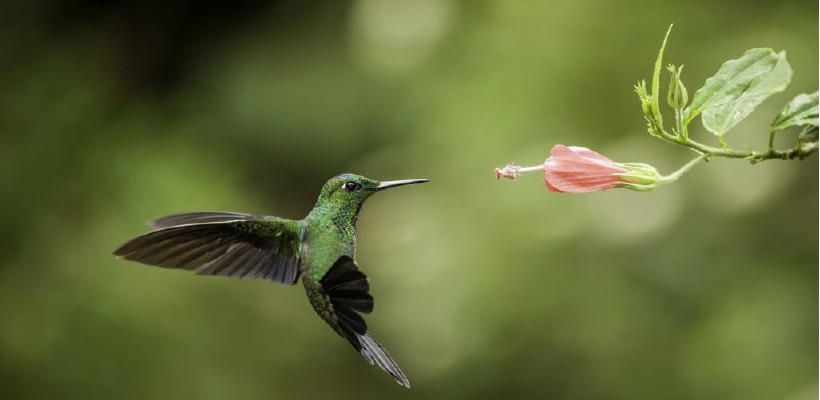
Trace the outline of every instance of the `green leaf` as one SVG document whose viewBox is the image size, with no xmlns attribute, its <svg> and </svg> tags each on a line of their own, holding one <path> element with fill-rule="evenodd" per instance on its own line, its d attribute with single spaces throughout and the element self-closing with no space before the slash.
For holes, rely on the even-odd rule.
<svg viewBox="0 0 820 400">
<path fill-rule="evenodd" d="M 813 126 L 806 126 L 800 134 L 798 138 L 798 142 L 802 144 L 814 142 L 818 142 L 818 133 L 819 131 L 817 125 Z"/>
<path fill-rule="evenodd" d="M 659 85 L 660 73 L 662 65 L 662 60 L 667 40 L 673 26 L 673 24 L 670 24 L 665 36 L 657 58 L 655 63 L 652 82 L 652 101 L 651 106 L 652 112 L 659 126 L 662 126 L 662 116 L 659 107 L 659 94 L 660 90 Z"/>
<path fill-rule="evenodd" d="M 688 124 L 692 119 L 708 108 L 720 106 L 730 102 L 742 94 L 751 84 L 754 79 L 773 70 L 778 60 L 778 55 L 770 48 L 749 49 L 740 59 L 726 61 L 714 76 L 706 80 L 705 85 L 696 92 L 691 103 L 684 111 L 684 124 Z"/>
<path fill-rule="evenodd" d="M 772 124 L 771 130 L 776 131 L 783 130 L 793 126 L 803 126 L 807 125 L 818 126 L 818 91 L 811 94 L 801 94 L 797 96 L 791 101 L 785 105 L 783 109 L 774 120 Z"/>
<path fill-rule="evenodd" d="M 785 89 L 791 81 L 792 70 L 785 56 L 785 52 L 781 52 L 777 57 L 775 67 L 768 72 L 760 75 L 753 79 L 747 89 L 733 100 L 725 104 L 709 108 L 703 111 L 702 120 L 704 127 L 711 132 L 719 136 L 723 135 L 745 118 L 760 104 L 770 96 Z"/>
</svg>

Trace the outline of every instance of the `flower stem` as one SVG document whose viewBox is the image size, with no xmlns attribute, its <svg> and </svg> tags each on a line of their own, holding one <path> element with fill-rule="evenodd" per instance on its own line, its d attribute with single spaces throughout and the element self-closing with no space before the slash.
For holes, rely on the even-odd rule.
<svg viewBox="0 0 820 400">
<path fill-rule="evenodd" d="M 706 159 L 709 156 L 706 154 L 701 154 L 700 156 L 690 161 L 676 171 L 668 175 L 660 177 L 659 183 L 666 184 L 674 182 L 680 178 L 684 174 L 700 162 Z"/>
<path fill-rule="evenodd" d="M 785 150 L 777 150 L 770 148 L 765 151 L 755 151 L 751 149 L 745 150 L 738 150 L 727 147 L 714 147 L 702 144 L 687 137 L 675 137 L 663 131 L 660 139 L 689 148 L 707 157 L 740 158 L 745 159 L 755 163 L 766 160 L 775 159 L 789 160 L 796 159 L 802 159 L 816 152 L 818 148 L 806 148 L 796 147 Z"/>
<path fill-rule="evenodd" d="M 649 134 L 670 143 L 689 148 L 698 153 L 707 156 L 705 158 L 716 157 L 746 159 L 753 164 L 770 159 L 792 160 L 797 159 L 803 159 L 819 151 L 817 146 L 801 146 L 799 142 L 795 147 L 783 150 L 775 150 L 774 145 L 774 138 L 775 132 L 770 132 L 768 146 L 765 151 L 755 151 L 754 149 L 738 150 L 729 147 L 722 136 L 718 137 L 720 147 L 709 146 L 691 139 L 688 134 L 688 124 L 690 120 L 679 115 L 676 108 L 676 129 L 670 133 L 665 130 L 660 120 L 650 112 L 645 114 L 649 127 Z"/>
<path fill-rule="evenodd" d="M 776 131 L 772 129 L 770 132 L 769 140 L 768 145 L 768 150 L 770 151 L 774 150 L 774 145 L 775 133 Z"/>
</svg>

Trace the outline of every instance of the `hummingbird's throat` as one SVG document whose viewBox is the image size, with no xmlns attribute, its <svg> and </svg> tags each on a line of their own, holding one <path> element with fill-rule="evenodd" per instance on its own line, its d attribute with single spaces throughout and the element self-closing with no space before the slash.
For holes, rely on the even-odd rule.
<svg viewBox="0 0 820 400">
<path fill-rule="evenodd" d="M 333 224 L 337 232 L 341 238 L 346 240 L 355 237 L 356 225 L 358 213 L 351 215 L 338 215 L 332 218 Z"/>
<path fill-rule="evenodd" d="M 335 230 L 340 238 L 344 240 L 349 240 L 355 237 L 356 225 L 359 212 L 363 204 L 359 203 L 360 204 L 349 204 L 331 210 L 327 213 L 325 218 L 329 219 L 331 223 L 329 228 Z"/>
</svg>

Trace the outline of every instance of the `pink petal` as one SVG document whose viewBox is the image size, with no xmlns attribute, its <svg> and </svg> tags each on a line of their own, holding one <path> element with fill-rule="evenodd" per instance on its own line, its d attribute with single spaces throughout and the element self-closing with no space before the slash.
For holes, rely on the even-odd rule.
<svg viewBox="0 0 820 400">
<path fill-rule="evenodd" d="M 575 193 L 583 193 L 599 191 L 618 187 L 622 180 L 616 176 L 595 176 L 579 177 L 573 174 L 549 173 L 545 179 L 549 181 L 550 185 L 562 192 Z"/>
<path fill-rule="evenodd" d="M 549 159 L 544 162 L 544 167 L 550 171 L 556 171 L 584 173 L 607 174 L 626 172 L 626 169 L 613 165 L 603 165 L 599 163 L 583 161 L 560 159 Z"/>
<path fill-rule="evenodd" d="M 589 149 L 581 147 L 568 147 L 561 145 L 555 145 L 552 150 L 550 157 L 544 162 L 543 167 L 545 178 L 545 183 L 549 190 L 558 192 L 584 193 L 604 190 L 617 187 L 622 181 L 616 174 L 628 171 L 606 157 Z"/>
<path fill-rule="evenodd" d="M 544 183 L 545 183 L 548 190 L 559 193 L 563 193 L 565 192 L 555 187 L 550 183 L 548 175 L 545 173 Z"/>
<path fill-rule="evenodd" d="M 585 147 L 580 147 L 572 146 L 568 148 L 577 154 L 582 156 L 582 157 L 594 159 L 602 161 L 609 163 L 613 163 L 613 161 L 604 156 Z"/>
<path fill-rule="evenodd" d="M 606 157 L 586 148 L 580 147 L 568 147 L 561 145 L 555 145 L 551 151 L 551 156 L 547 159 L 562 162 L 566 162 L 573 161 L 579 163 L 598 165 L 617 169 L 620 171 L 626 171 L 619 167 L 611 160 Z"/>
</svg>

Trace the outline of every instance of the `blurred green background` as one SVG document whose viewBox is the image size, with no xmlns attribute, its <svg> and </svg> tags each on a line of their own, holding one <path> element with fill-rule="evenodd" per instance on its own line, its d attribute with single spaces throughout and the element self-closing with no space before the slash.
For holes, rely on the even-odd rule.
<svg viewBox="0 0 820 400">
<path fill-rule="evenodd" d="M 583 196 L 548 193 L 537 173 L 512 181 L 494 181 L 493 168 L 511 162 L 537 166 L 557 143 L 590 147 L 616 160 L 649 162 L 668 174 L 694 154 L 648 137 L 632 84 L 648 77 L 667 24 L 675 22 L 665 61 L 686 65 L 683 78 L 692 94 L 724 62 L 755 46 L 785 50 L 795 72 L 791 86 L 765 103 L 726 138 L 734 146 L 766 147 L 767 125 L 789 98 L 818 88 L 818 3 L 814 1 L 489 1 L 421 0 L 179 2 L 127 5 L 104 1 L 17 1 L 0 2 L 0 252 L 0 399 L 310 399 L 314 398 L 399 399 L 543 398 L 574 399 L 810 399 L 818 395 L 818 157 L 799 162 L 770 161 L 753 166 L 739 160 L 717 160 L 698 167 L 678 182 L 645 194 L 615 190 Z M 301 218 L 310 210 L 325 179 L 346 171 L 379 179 L 430 178 L 433 182 L 378 194 L 365 205 L 359 223 L 359 263 L 370 278 L 377 309 L 368 319 L 372 331 L 403 367 L 414 388 L 407 390 L 367 363 L 315 316 L 299 287 L 198 276 L 116 260 L 110 253 L 125 240 L 148 230 L 143 221 L 177 211 L 232 210 Z M 712 145 L 716 141 L 695 121 L 693 135 Z M 783 147 L 793 144 L 796 133 L 785 133 L 777 141 Z"/>
</svg>

